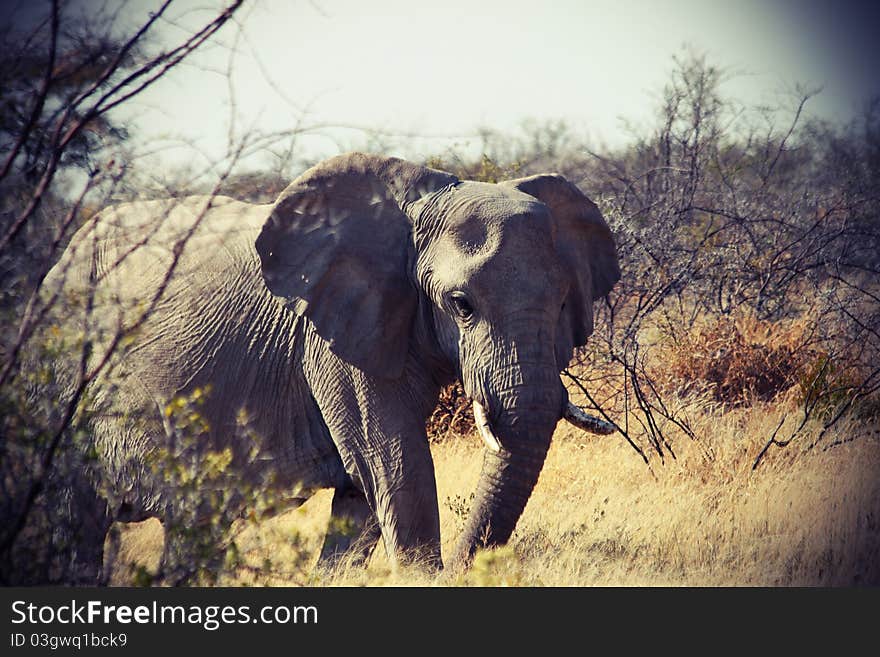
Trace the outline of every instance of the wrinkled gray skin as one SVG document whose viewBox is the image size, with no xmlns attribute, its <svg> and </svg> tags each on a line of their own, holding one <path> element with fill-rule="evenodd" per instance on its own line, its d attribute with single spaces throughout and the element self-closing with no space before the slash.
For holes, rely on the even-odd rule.
<svg viewBox="0 0 880 657">
<path fill-rule="evenodd" d="M 307 171 L 284 191 L 274 205 L 253 205 L 216 197 L 184 249 L 162 299 L 114 366 L 114 382 L 96 382 L 97 402 L 112 400 L 113 412 L 103 412 L 93 423 L 105 490 L 89 520 L 91 543 L 80 550 L 81 559 L 99 561 L 103 533 L 112 519 L 135 520 L 157 515 L 164 522 L 181 519 L 173 490 L 164 490 L 147 465 L 151 453 L 168 442 L 161 411 L 174 396 L 211 384 L 211 392 L 202 410 L 216 445 L 233 445 L 235 466 L 246 481 L 272 475 L 276 490 L 295 505 L 316 488 L 334 488 L 333 515 L 353 520 L 360 536 L 329 533 L 321 559 L 331 563 L 344 552 L 365 559 L 380 536 L 396 559 L 421 559 L 440 566 L 440 531 L 434 469 L 424 426 L 442 386 L 460 376 L 467 394 L 482 405 L 503 448 L 497 455 L 486 450 L 473 508 L 451 561 L 465 564 L 478 547 L 508 540 L 539 476 L 553 432 L 568 399 L 558 373 L 592 331 L 593 301 L 607 294 L 619 276 L 614 242 L 596 206 L 560 175 L 540 175 L 499 184 L 469 182 L 401 160 L 354 153 L 332 158 Z M 192 227 L 209 199 L 197 197 L 179 203 L 149 202 L 117 206 L 80 231 L 47 282 L 47 289 L 87 289 L 89 281 L 98 280 L 97 316 L 108 331 L 154 296 L 174 255 L 171 245 Z M 236 419 L 243 409 L 262 444 L 262 458 L 249 465 L 244 455 L 249 447 L 236 431 Z M 165 545 L 165 563 L 186 559 L 185 545 Z M 87 577 L 93 576 L 95 565 L 83 567 Z"/>
</svg>

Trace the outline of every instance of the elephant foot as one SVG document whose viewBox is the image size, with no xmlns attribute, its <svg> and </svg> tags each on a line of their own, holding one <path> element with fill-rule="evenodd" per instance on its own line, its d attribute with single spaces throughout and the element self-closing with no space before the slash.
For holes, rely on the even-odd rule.
<svg viewBox="0 0 880 657">
<path fill-rule="evenodd" d="M 323 569 L 332 569 L 344 563 L 359 567 L 365 566 L 381 536 L 381 531 L 377 518 L 370 508 L 363 493 L 354 487 L 336 488 L 333 499 L 328 529 L 318 562 L 318 566 Z"/>
</svg>

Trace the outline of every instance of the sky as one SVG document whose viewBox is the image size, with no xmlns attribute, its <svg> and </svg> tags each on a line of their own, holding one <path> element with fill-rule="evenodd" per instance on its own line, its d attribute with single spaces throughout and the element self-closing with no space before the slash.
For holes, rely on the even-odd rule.
<svg viewBox="0 0 880 657">
<path fill-rule="evenodd" d="M 220 41 L 126 107 L 123 118 L 134 123 L 141 140 L 162 149 L 163 157 L 210 159 L 226 151 L 231 124 L 235 136 L 253 129 L 268 132 L 313 127 L 299 145 L 303 151 L 332 153 L 367 143 L 363 132 L 326 126 L 348 126 L 427 137 L 407 144 L 429 151 L 445 143 L 470 144 L 480 126 L 511 132 L 525 120 L 565 120 L 576 133 L 599 145 L 623 145 L 628 138 L 627 124 L 642 130 L 654 116 L 659 94 L 673 67 L 672 57 L 690 46 L 729 73 L 723 91 L 746 103 L 774 102 L 797 83 L 824 88 L 808 107 L 808 115 L 843 121 L 860 111 L 869 95 L 880 92 L 874 68 L 879 60 L 880 4 L 810 0 L 453 0 L 432 3 L 408 0 L 262 0 L 246 5 Z M 178 25 L 196 24 L 208 15 L 203 9 L 219 0 L 176 0 L 170 14 Z M 135 21 L 156 4 L 147 0 L 129 0 L 125 14 Z M 181 36 L 179 28 L 165 22 L 157 36 L 169 42 Z"/>
</svg>

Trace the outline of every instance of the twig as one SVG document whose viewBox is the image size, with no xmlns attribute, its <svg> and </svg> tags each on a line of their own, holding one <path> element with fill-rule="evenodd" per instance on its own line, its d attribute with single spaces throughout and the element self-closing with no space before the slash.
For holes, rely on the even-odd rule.
<svg viewBox="0 0 880 657">
<path fill-rule="evenodd" d="M 570 379 L 581 391 L 596 411 L 600 413 L 605 421 L 614 426 L 617 431 L 623 436 L 628 443 L 639 455 L 647 465 L 649 462 L 646 456 L 639 446 L 633 441 L 626 430 L 622 428 L 608 416 L 602 408 L 597 404 L 592 396 L 582 384 L 578 378 L 565 369 L 562 373 Z"/>
</svg>

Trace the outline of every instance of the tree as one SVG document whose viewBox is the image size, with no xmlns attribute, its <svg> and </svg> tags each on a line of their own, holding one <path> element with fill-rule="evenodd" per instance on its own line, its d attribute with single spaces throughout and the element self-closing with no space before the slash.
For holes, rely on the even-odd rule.
<svg viewBox="0 0 880 657">
<path fill-rule="evenodd" d="M 723 72 L 696 53 L 676 59 L 672 79 L 663 91 L 656 129 L 619 153 L 597 154 L 586 175 L 598 191 L 618 238 L 624 277 L 610 298 L 598 343 L 619 369 L 610 388 L 634 404 L 637 417 L 656 448 L 672 449 L 662 425 L 689 433 L 688 425 L 661 391 L 685 385 L 711 390 L 717 401 L 730 404 L 771 397 L 799 384 L 804 419 L 787 439 L 772 437 L 767 444 L 785 444 L 825 408 L 825 430 L 855 404 L 880 390 L 880 371 L 875 366 L 880 349 L 877 249 L 880 242 L 877 201 L 880 196 L 880 179 L 876 174 L 876 109 L 871 109 L 862 121 L 843 128 L 807 121 L 803 112 L 817 90 L 798 90 L 789 106 L 750 108 L 726 98 L 722 92 Z M 798 322 L 802 328 L 785 341 L 755 341 L 744 333 L 743 318 L 774 332 Z M 662 372 L 650 364 L 663 361 Z"/>
<path fill-rule="evenodd" d="M 51 327 L 41 326 L 53 302 L 28 303 L 76 229 L 87 221 L 102 199 L 125 182 L 127 128 L 116 123 L 113 112 L 177 67 L 230 21 L 243 2 L 235 0 L 218 9 L 210 19 L 169 46 L 158 51 L 151 42 L 159 23 L 167 18 L 172 0 L 164 0 L 140 24 L 124 25 L 127 17 L 105 11 L 78 17 L 73 3 L 52 0 L 34 23 L 26 27 L 10 25 L 2 35 L 0 50 L 0 279 L 4 289 L 0 341 L 0 435 L 0 578 L 4 581 L 71 581 L 65 551 L 71 548 L 57 537 L 65 535 L 52 504 L 40 504 L 50 490 L 74 506 L 75 490 L 68 480 L 89 467 L 88 449 L 73 449 L 75 443 L 88 440 L 82 431 L 85 389 L 108 362 L 89 363 L 91 343 L 88 335 L 53 337 Z M 80 351 L 81 368 L 71 394 L 61 401 L 50 394 L 54 384 L 50 370 L 32 364 L 50 361 L 64 339 Z M 110 346 L 118 346 L 133 327 L 123 327 Z M 23 367 L 22 353 L 29 352 L 31 367 Z"/>
</svg>

